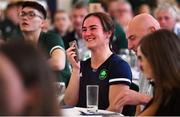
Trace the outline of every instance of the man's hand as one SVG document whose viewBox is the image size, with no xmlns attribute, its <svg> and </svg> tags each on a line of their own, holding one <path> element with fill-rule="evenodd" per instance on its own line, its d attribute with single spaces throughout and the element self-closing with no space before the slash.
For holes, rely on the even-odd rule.
<svg viewBox="0 0 180 117">
<path fill-rule="evenodd" d="M 113 102 L 115 106 L 116 110 L 117 110 L 125 105 L 135 105 L 146 104 L 150 101 L 151 97 L 147 96 L 133 90 L 130 89 L 126 90 L 126 91 L 119 94 Z"/>
</svg>

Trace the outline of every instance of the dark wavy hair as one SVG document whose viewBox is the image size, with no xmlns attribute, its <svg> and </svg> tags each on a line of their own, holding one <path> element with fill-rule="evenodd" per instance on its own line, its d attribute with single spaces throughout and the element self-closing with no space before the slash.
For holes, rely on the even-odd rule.
<svg viewBox="0 0 180 117">
<path fill-rule="evenodd" d="M 16 41 L 18 42 L 13 42 L 5 44 L 0 46 L 0 53 L 9 59 L 15 67 L 20 74 L 22 79 L 21 79 L 23 83 L 25 89 L 30 90 L 36 90 L 38 93 L 35 98 L 36 100 L 33 105 L 28 106 L 25 110 L 25 112 L 21 114 L 24 115 L 58 115 L 60 114 L 59 109 L 57 104 L 58 104 L 55 93 L 55 86 L 54 88 L 55 77 L 53 72 L 49 66 L 46 59 L 42 53 L 38 49 L 28 42 L 22 41 Z"/>
<path fill-rule="evenodd" d="M 142 38 L 142 39 L 140 42 L 140 49 L 144 55 L 146 57 L 152 68 L 153 76 L 153 78 L 155 82 L 155 99 L 161 102 L 163 101 L 167 101 L 168 98 L 167 98 L 173 89 L 177 89 L 180 88 L 180 40 L 177 35 L 170 31 L 163 29 L 161 29 Z"/>
<path fill-rule="evenodd" d="M 112 47 L 112 43 L 114 36 L 114 23 L 111 17 L 108 15 L 104 13 L 100 12 L 94 12 L 96 13 L 91 13 L 86 16 L 83 21 L 82 25 L 83 25 L 85 20 L 90 17 L 93 16 L 97 17 L 100 21 L 103 28 L 104 32 L 112 32 L 111 37 L 110 35 L 109 47 L 111 51 L 113 51 Z"/>
</svg>

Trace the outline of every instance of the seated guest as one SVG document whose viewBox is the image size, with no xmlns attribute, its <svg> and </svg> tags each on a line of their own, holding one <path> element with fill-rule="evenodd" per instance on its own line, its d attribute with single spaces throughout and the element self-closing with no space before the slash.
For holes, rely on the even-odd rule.
<svg viewBox="0 0 180 117">
<path fill-rule="evenodd" d="M 55 12 L 53 22 L 54 26 L 54 30 L 51 31 L 54 32 L 58 34 L 64 39 L 64 36 L 68 33 L 69 33 L 71 27 L 71 23 L 70 18 L 67 12 L 63 10 L 59 10 Z"/>
<path fill-rule="evenodd" d="M 124 19 L 126 19 L 126 21 L 130 21 L 128 19 L 124 17 L 125 15 L 123 17 L 119 15 L 121 14 L 119 13 L 120 9 L 120 5 L 122 2 L 121 2 L 118 0 L 109 0 L 108 3 L 108 12 L 109 14 L 113 19 L 115 27 L 115 33 L 114 31 L 115 35 L 114 33 L 115 36 L 113 40 L 112 45 L 113 51 L 117 54 L 121 54 L 121 49 L 127 49 L 128 47 L 128 45 L 124 29 L 123 30 L 122 26 L 119 21 L 119 18 Z M 124 4 L 121 5 L 122 6 Z M 127 6 L 126 4 L 125 6 Z"/>
<path fill-rule="evenodd" d="M 176 116 L 180 115 L 180 113 L 179 108 L 177 108 L 180 104 L 180 99 L 179 101 L 180 95 L 180 71 L 179 73 L 180 67 L 180 41 L 179 39 L 174 33 L 164 29 L 153 33 L 146 36 L 141 40 L 140 45 L 138 49 L 138 58 L 140 67 L 143 72 L 147 78 L 152 78 L 154 81 L 154 96 L 152 100 L 147 105 L 145 109 L 140 115 L 143 116 L 147 115 L 150 116 Z"/>
<path fill-rule="evenodd" d="M 75 41 L 77 42 L 79 54 L 79 59 L 83 61 L 89 58 L 90 58 L 91 54 L 90 56 L 90 51 L 86 46 L 84 40 L 82 38 L 82 29 L 81 31 L 82 23 L 84 18 L 88 13 L 88 6 L 87 2 L 83 1 L 79 1 L 75 4 L 74 4 L 72 9 L 71 12 L 71 18 L 73 29 L 71 32 L 66 35 L 63 39 L 64 39 L 65 49 L 68 49 L 69 47 L 69 42 L 76 40 Z"/>
<path fill-rule="evenodd" d="M 152 12 L 150 5 L 146 3 L 142 3 L 138 8 L 137 13 L 139 14 L 148 13 L 146 14 L 151 14 Z"/>
<path fill-rule="evenodd" d="M 156 30 L 160 29 L 160 26 L 157 20 L 150 15 L 143 13 L 145 14 L 140 14 L 136 16 L 129 22 L 128 27 L 126 33 L 126 35 L 128 39 L 128 48 L 136 53 L 137 56 L 137 50 L 139 43 L 143 36 L 156 31 Z M 114 103 L 118 104 L 117 105 L 116 107 L 118 108 L 125 104 L 133 105 L 137 105 L 136 111 L 136 115 L 137 114 L 143 110 L 145 106 L 151 99 L 153 95 L 153 86 L 148 82 L 152 79 L 150 78 L 146 79 L 142 73 L 141 71 L 140 74 L 138 76 L 139 89 L 139 93 L 132 90 L 127 91 L 124 93 L 118 94 L 117 99 L 114 100 Z M 129 117 L 129 114 L 128 115 Z"/>
<path fill-rule="evenodd" d="M 155 11 L 155 13 L 154 14 L 159 23 L 161 27 L 161 28 L 166 29 L 167 29 L 174 32 L 175 33 L 180 37 L 180 23 L 178 22 L 177 21 L 179 13 L 177 8 L 174 6 L 166 3 L 164 4 L 159 5 Z"/>
<path fill-rule="evenodd" d="M 0 50 L 0 82 L 0 88 L 0 100 L 1 104 L 0 109 L 0 115 L 35 115 L 42 115 L 59 115 L 60 113 L 58 108 L 57 101 L 55 93 L 55 86 L 54 88 L 55 77 L 52 71 L 48 65 L 46 59 L 42 55 L 35 47 L 30 44 L 23 42 L 15 42 L 17 43 L 12 43 L 1 45 Z"/>
<path fill-rule="evenodd" d="M 69 84 L 66 90 L 65 95 L 65 104 L 73 106 L 86 107 L 86 85 L 99 85 L 99 103 L 98 108 L 101 109 L 108 109 L 106 110 L 121 112 L 123 107 L 122 107 L 115 111 L 115 106 L 112 102 L 116 97 L 118 93 L 122 93 L 129 89 L 131 83 L 132 77 L 131 71 L 129 66 L 126 62 L 116 55 L 112 53 L 111 48 L 111 44 L 113 37 L 114 23 L 111 18 L 111 17 L 103 13 L 98 12 L 96 13 L 92 13 L 86 16 L 82 24 L 82 36 L 88 49 L 90 49 L 92 57 L 86 61 L 76 62 L 74 57 L 78 56 L 74 53 L 75 46 L 71 46 L 67 51 L 67 55 L 69 60 L 72 65 L 72 73 Z"/>
<path fill-rule="evenodd" d="M 10 2 L 7 6 L 6 10 L 5 8 L 4 16 L 5 16 L 3 21 L 2 21 L 0 25 L 2 26 L 0 26 L 1 30 L 0 28 L 2 35 L 1 33 L 2 37 L 1 38 L 5 40 L 3 41 L 12 41 L 22 38 L 22 34 L 19 27 L 18 9 L 19 5 L 20 5 L 18 1 L 17 3 L 15 2 Z"/>
<path fill-rule="evenodd" d="M 58 35 L 50 33 L 46 33 L 42 32 L 42 28 L 45 20 L 46 18 L 46 11 L 43 6 L 36 2 L 31 1 L 27 1 L 23 3 L 22 8 L 22 9 L 19 16 L 20 22 L 20 28 L 26 41 L 29 41 L 40 48 L 44 50 L 47 56 L 48 60 L 49 63 L 52 68 L 57 74 L 57 80 L 63 82 L 65 82 L 67 87 L 69 80 L 70 76 L 70 72 L 69 67 L 67 63 L 66 56 L 64 48 L 63 40 Z"/>
</svg>

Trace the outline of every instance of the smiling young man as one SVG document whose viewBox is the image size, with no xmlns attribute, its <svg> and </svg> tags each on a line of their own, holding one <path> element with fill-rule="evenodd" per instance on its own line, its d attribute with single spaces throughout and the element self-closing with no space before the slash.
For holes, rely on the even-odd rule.
<svg viewBox="0 0 180 117">
<path fill-rule="evenodd" d="M 69 80 L 70 75 L 70 71 L 66 60 L 66 57 L 64 49 L 64 45 L 62 40 L 59 36 L 55 34 L 47 33 L 42 32 L 42 30 L 43 24 L 46 18 L 46 11 L 43 6 L 36 2 L 31 1 L 27 1 L 22 5 L 22 9 L 19 15 L 20 21 L 20 27 L 24 37 L 24 39 L 31 42 L 42 49 L 43 50 L 44 50 L 47 55 L 49 64 L 55 72 L 57 72 L 58 77 L 58 81 L 61 81 L 66 83 L 66 86 Z"/>
</svg>

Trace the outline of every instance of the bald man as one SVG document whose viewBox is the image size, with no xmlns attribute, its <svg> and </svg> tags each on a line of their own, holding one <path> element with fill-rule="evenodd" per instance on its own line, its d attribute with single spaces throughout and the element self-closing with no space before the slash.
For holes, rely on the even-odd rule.
<svg viewBox="0 0 180 117">
<path fill-rule="evenodd" d="M 128 48 L 136 53 L 137 52 L 137 48 L 139 44 L 139 43 L 143 36 L 147 35 L 147 34 L 155 31 L 161 28 L 157 20 L 150 15 L 148 14 L 141 14 L 136 16 L 129 22 L 127 29 L 126 34 L 128 41 Z M 119 94 L 114 102 L 115 103 L 117 104 L 117 109 L 124 105 L 146 105 L 150 100 L 152 96 L 152 87 L 149 82 L 150 78 L 148 80 L 142 76 L 142 73 L 139 77 L 139 85 L 140 83 L 139 90 L 140 88 L 140 93 L 129 89 L 124 93 Z M 137 109 L 139 110 L 141 108 Z M 136 112 L 138 113 L 140 111 Z M 141 109 L 142 111 L 142 108 Z"/>
<path fill-rule="evenodd" d="M 128 47 L 129 49 L 135 51 L 133 52 L 137 52 L 137 48 L 140 41 L 142 37 L 149 33 L 153 32 L 161 28 L 160 27 L 160 26 L 157 20 L 150 15 L 148 14 L 141 14 L 136 16 L 129 22 L 128 27 L 126 32 L 126 36 L 128 40 Z"/>
</svg>

